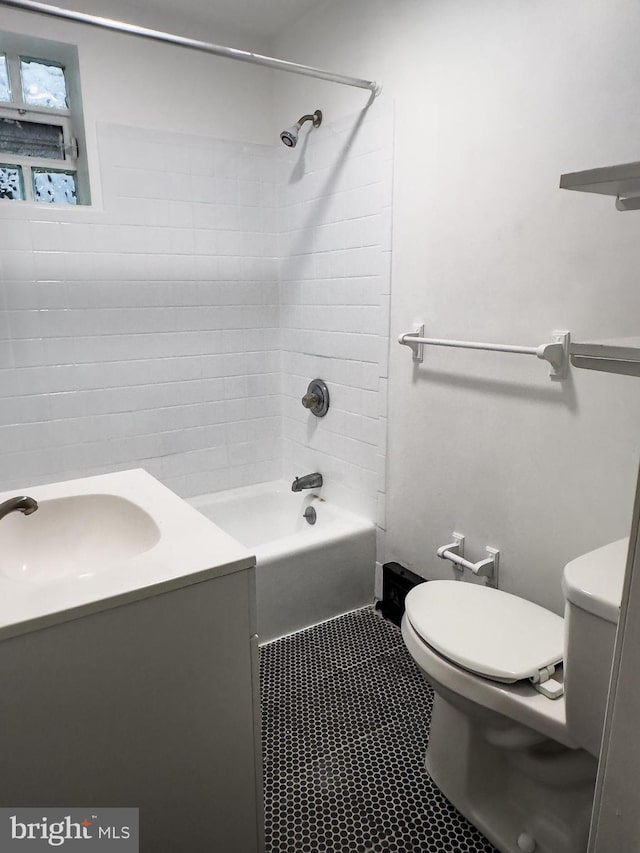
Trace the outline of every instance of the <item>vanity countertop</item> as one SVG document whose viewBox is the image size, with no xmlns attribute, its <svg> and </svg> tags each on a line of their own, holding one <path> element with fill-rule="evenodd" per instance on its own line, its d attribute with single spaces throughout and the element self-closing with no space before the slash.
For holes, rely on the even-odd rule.
<svg viewBox="0 0 640 853">
<path fill-rule="evenodd" d="M 27 495 L 38 501 L 39 509 L 28 516 L 15 511 L 0 519 L 0 639 L 4 639 L 255 566 L 255 556 L 142 468 L 0 493 L 0 503 L 18 495 Z"/>
</svg>

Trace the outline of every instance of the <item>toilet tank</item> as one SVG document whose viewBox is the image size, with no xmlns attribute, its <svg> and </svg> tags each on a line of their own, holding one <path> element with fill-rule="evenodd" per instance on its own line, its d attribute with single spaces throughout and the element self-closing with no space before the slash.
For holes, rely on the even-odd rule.
<svg viewBox="0 0 640 853">
<path fill-rule="evenodd" d="M 579 745 L 596 757 L 599 755 L 621 599 L 629 539 L 625 538 L 578 557 L 566 565 L 563 575 L 562 587 L 565 598 L 565 642 L 564 675 L 566 716 L 568 730 Z"/>
</svg>

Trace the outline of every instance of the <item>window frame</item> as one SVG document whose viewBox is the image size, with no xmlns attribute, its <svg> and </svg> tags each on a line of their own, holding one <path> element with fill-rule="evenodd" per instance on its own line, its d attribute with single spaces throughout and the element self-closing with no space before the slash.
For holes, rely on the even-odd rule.
<svg viewBox="0 0 640 853">
<path fill-rule="evenodd" d="M 11 152 L 0 152 L 0 164 L 21 166 L 25 198 L 23 203 L 71 208 L 90 204 L 89 179 L 82 108 L 77 50 L 74 46 L 36 38 L 0 31 L 0 56 L 6 57 L 11 101 L 0 101 L 0 117 L 28 122 L 59 125 L 62 129 L 64 157 L 60 159 L 22 155 Z M 59 66 L 64 69 L 68 108 L 45 107 L 26 104 L 23 95 L 20 62 L 21 58 Z M 75 172 L 76 204 L 38 201 L 35 196 L 33 169 L 44 169 L 51 171 Z M 17 199 L 0 199 L 0 202 L 13 202 Z"/>
</svg>

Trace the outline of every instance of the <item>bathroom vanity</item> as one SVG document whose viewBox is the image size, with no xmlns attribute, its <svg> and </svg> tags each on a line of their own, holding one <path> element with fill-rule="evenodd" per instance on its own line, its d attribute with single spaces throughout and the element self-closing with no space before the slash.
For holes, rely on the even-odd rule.
<svg viewBox="0 0 640 853">
<path fill-rule="evenodd" d="M 140 851 L 235 851 L 249 853 L 263 849 L 257 642 L 255 631 L 254 556 L 144 471 L 136 470 L 25 490 L 40 506 L 32 516 L 13 514 L 0 520 L 0 718 L 0 806 L 137 807 L 140 811 Z M 0 502 L 17 493 L 0 494 Z"/>
</svg>

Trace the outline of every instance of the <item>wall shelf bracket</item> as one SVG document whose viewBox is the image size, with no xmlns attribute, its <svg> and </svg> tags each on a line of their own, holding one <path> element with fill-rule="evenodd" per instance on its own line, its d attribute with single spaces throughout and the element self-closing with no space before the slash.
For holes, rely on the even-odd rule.
<svg viewBox="0 0 640 853">
<path fill-rule="evenodd" d="M 636 210 L 640 210 L 640 195 L 633 196 L 629 195 L 627 196 L 620 195 L 616 196 L 615 207 L 620 212 L 624 212 Z"/>
</svg>

